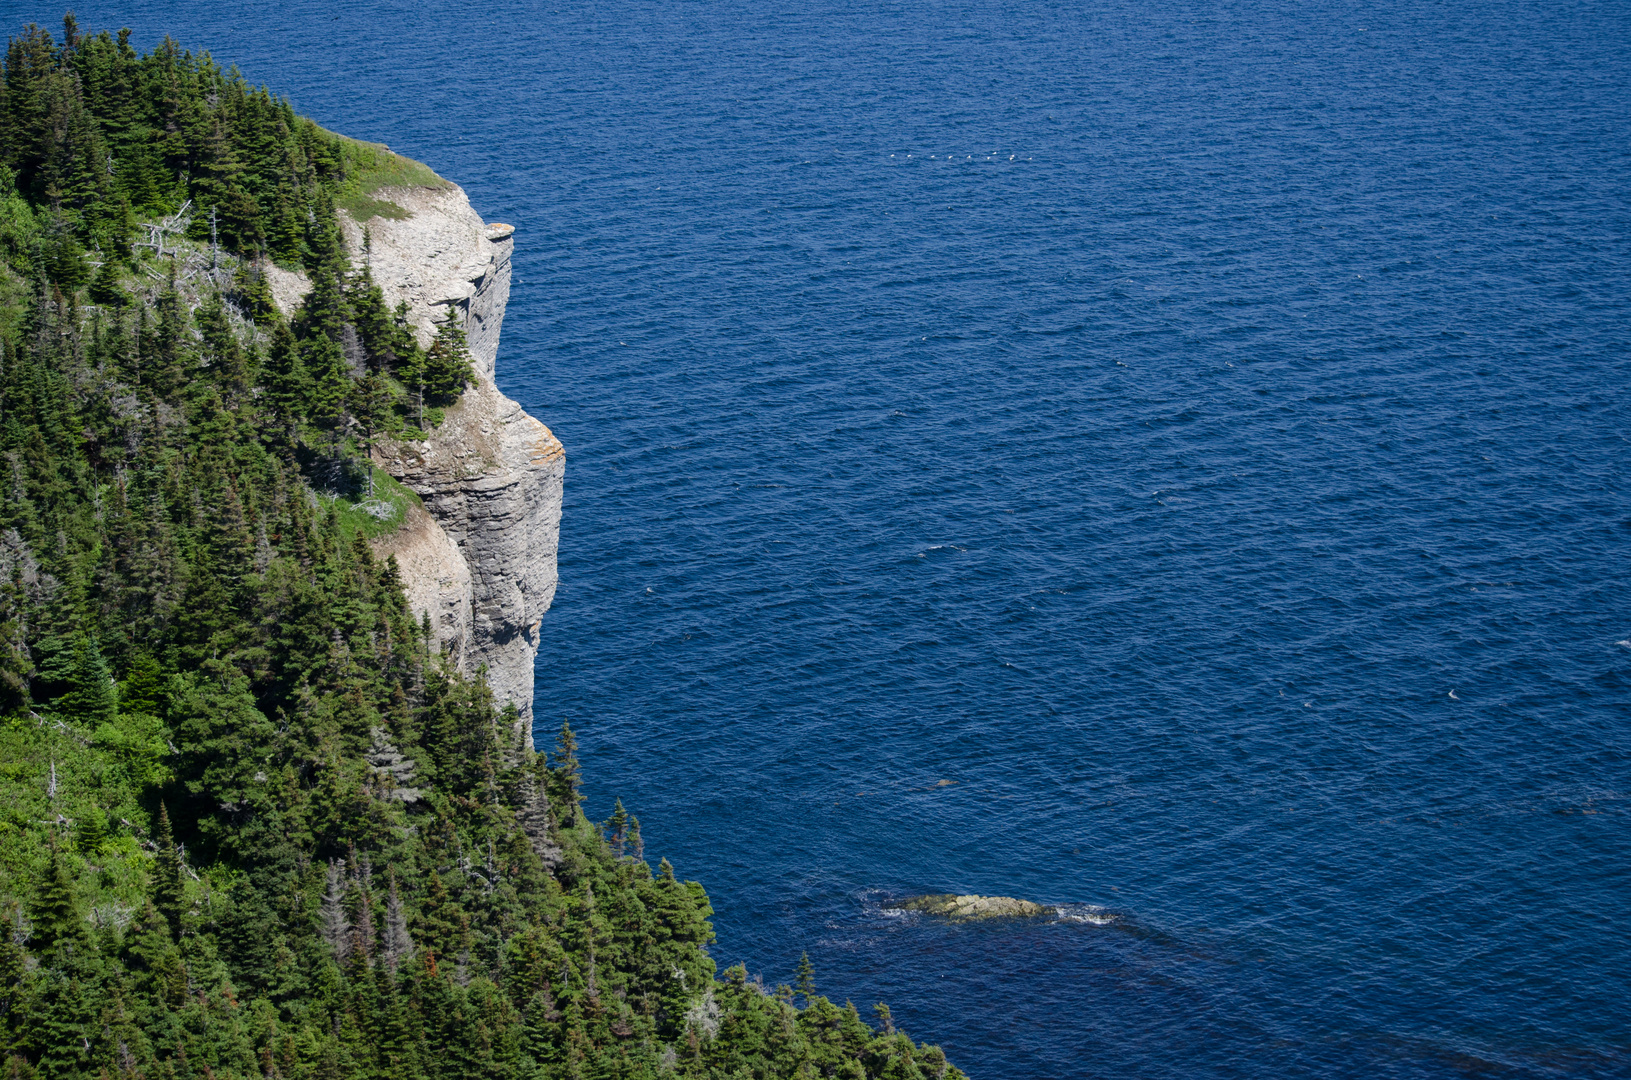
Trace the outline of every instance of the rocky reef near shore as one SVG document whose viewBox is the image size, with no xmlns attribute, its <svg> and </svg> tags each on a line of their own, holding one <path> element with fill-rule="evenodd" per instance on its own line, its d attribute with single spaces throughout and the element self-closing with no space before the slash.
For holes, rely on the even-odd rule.
<svg viewBox="0 0 1631 1080">
<path fill-rule="evenodd" d="M 1051 915 L 1056 909 L 1022 899 L 974 895 L 930 894 L 910 898 L 885 905 L 886 910 L 915 911 L 959 921 Z"/>
</svg>

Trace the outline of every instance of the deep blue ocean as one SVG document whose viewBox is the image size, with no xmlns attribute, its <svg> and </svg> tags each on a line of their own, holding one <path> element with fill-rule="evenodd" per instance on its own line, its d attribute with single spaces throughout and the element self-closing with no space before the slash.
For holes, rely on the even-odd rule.
<svg viewBox="0 0 1631 1080">
<path fill-rule="evenodd" d="M 463 185 L 486 218 L 517 224 L 516 276 L 498 364 L 500 386 L 555 430 L 569 453 L 558 592 L 537 670 L 541 745 L 567 717 L 582 738 L 594 817 L 619 798 L 641 818 L 649 850 L 710 889 L 720 960 L 782 983 L 808 949 L 821 991 L 868 1011 L 878 1001 L 979 1080 L 1094 1077 L 1623 1077 L 1631 1064 L 1631 5 L 1615 2 L 1366 3 L 612 0 L 233 4 L 77 3 L 80 22 L 209 49 L 328 126 L 420 159 Z M 1059 904 L 1059 920 L 960 926 L 884 914 L 880 901 L 926 890 L 1006 894 Z M 58 26 L 61 7 L 4 0 L 8 33 L 30 18 Z"/>
</svg>

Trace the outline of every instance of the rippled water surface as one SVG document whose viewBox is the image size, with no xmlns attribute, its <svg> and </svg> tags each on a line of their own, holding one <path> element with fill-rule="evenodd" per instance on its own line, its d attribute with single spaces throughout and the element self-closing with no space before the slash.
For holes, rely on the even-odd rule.
<svg viewBox="0 0 1631 1080">
<path fill-rule="evenodd" d="M 978 1078 L 1601 1076 L 1631 1075 L 1628 820 L 1628 341 L 1631 337 L 1631 8 L 1619 3 L 1059 3 L 604 2 L 225 5 L 138 0 L 80 5 L 83 24 L 134 27 L 143 46 L 167 30 L 283 90 L 321 123 L 422 159 L 465 186 L 482 214 L 520 227 L 499 383 L 558 433 L 570 454 L 558 593 L 539 662 L 538 713 L 581 732 L 597 816 L 619 795 L 642 818 L 650 850 L 708 885 L 718 912 L 718 958 L 784 982 L 806 948 L 829 995 L 878 1002 Z M 1019 895 L 1114 917 L 958 926 L 884 915 L 881 899 L 931 889 Z M 11 25 L 61 12 L 7 1 Z"/>
</svg>

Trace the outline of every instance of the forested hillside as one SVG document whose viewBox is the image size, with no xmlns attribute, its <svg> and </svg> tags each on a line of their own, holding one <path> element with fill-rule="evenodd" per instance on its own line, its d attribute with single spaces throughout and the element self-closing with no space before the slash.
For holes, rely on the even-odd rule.
<svg viewBox="0 0 1631 1080">
<path fill-rule="evenodd" d="M 182 1080 L 223 1078 L 960 1077 L 939 1052 L 897 1033 L 880 1005 L 879 1028 L 816 995 L 812 974 L 769 993 L 738 966 L 715 978 L 709 903 L 701 887 L 645 864 L 638 821 L 619 807 L 600 825 L 583 814 L 572 730 L 563 726 L 552 760 L 528 750 L 478 675 L 465 679 L 430 648 L 429 626 L 406 607 L 394 562 L 375 559 L 368 538 L 395 526 L 412 495 L 369 464 L 369 440 L 433 427 L 472 376 L 455 312 L 423 349 L 340 236 L 334 206 L 365 218 L 399 211 L 373 194 L 389 184 L 438 182 L 424 167 L 319 129 L 283 100 L 169 41 L 143 56 L 121 35 L 82 35 L 69 16 L 61 40 L 30 26 L 9 41 L 0 98 L 0 1055 L 10 1077 Z M 305 273 L 312 290 L 288 319 L 273 304 L 267 278 L 276 266 Z"/>
</svg>

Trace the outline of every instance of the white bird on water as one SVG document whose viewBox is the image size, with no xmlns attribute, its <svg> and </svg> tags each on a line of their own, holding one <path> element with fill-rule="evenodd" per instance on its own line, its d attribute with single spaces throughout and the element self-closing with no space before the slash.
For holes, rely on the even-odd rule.
<svg viewBox="0 0 1631 1080">
<path fill-rule="evenodd" d="M 1448 691 L 1448 697 L 1454 700 L 1460 700 L 1454 691 L 1455 690 Z"/>
<path fill-rule="evenodd" d="M 1622 640 L 1615 643 L 1615 644 L 1629 648 L 1631 648 L 1631 639 L 1626 640 Z"/>
</svg>

